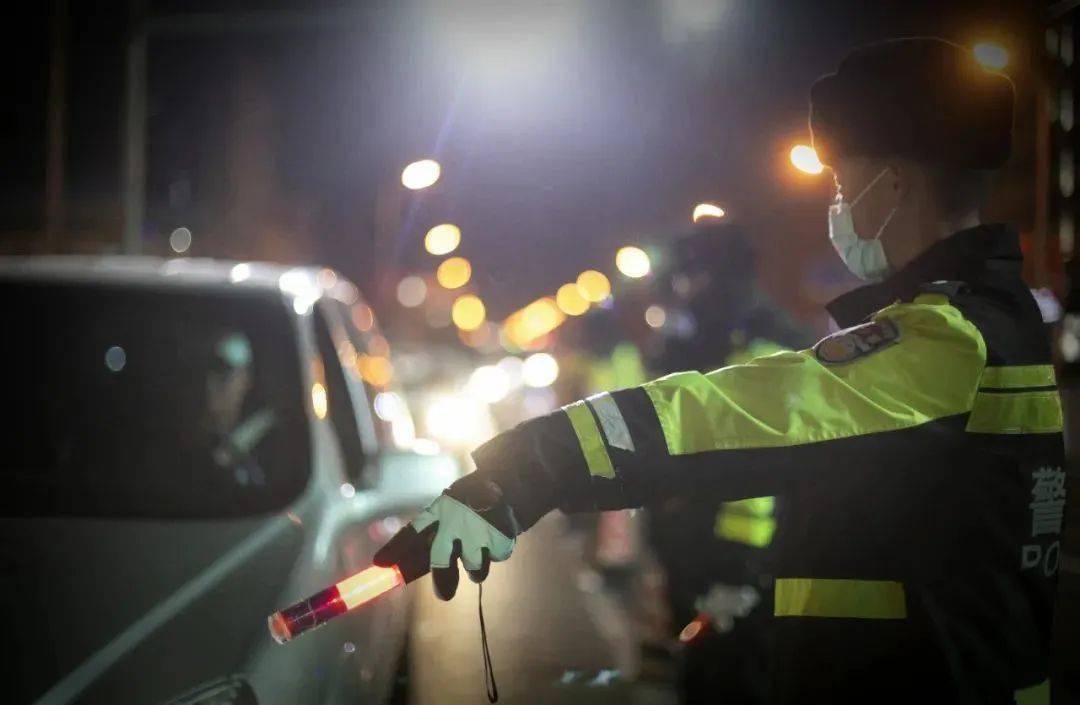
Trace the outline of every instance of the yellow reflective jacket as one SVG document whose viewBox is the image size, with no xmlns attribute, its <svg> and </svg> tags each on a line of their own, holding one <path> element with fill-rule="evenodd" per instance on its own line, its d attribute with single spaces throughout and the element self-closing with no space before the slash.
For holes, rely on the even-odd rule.
<svg viewBox="0 0 1080 705">
<path fill-rule="evenodd" d="M 477 467 L 517 462 L 522 474 L 558 479 L 555 495 L 510 488 L 506 496 L 527 527 L 554 503 L 569 511 L 641 506 L 668 495 L 692 496 L 710 502 L 783 494 L 791 511 L 775 538 L 777 628 L 774 694 L 777 702 L 1048 702 L 1050 626 L 1065 499 L 1061 410 L 1045 331 L 1037 306 L 1020 277 L 1021 257 L 1016 234 L 1002 226 L 979 226 L 944 239 L 884 283 L 858 289 L 829 306 L 843 329 L 806 350 L 774 354 L 708 373 L 680 372 L 631 389 L 601 394 L 520 426 L 476 451 Z"/>
</svg>

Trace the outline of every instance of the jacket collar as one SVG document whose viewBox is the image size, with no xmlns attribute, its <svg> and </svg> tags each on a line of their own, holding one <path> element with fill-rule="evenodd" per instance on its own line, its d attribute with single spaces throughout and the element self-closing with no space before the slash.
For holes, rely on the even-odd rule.
<svg viewBox="0 0 1080 705">
<path fill-rule="evenodd" d="M 959 231 L 928 248 L 903 268 L 879 283 L 866 285 L 837 297 L 826 306 L 829 313 L 840 327 L 845 328 L 855 325 L 877 311 L 899 300 L 911 300 L 923 284 L 940 280 L 967 281 L 978 278 L 990 269 L 1010 269 L 1019 277 L 1022 256 L 1017 233 L 1005 224 L 983 224 Z"/>
</svg>

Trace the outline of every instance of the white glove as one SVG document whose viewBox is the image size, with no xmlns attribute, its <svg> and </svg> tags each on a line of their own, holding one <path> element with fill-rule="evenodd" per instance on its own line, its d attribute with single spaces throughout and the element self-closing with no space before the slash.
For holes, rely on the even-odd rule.
<svg viewBox="0 0 1080 705">
<path fill-rule="evenodd" d="M 439 522 L 430 552 L 430 566 L 434 569 L 450 568 L 456 558 L 460 558 L 466 570 L 476 572 L 487 570 L 487 558 L 498 563 L 509 558 L 515 545 L 515 538 L 506 535 L 465 504 L 444 493 L 419 514 L 412 524 L 414 531 L 421 532 L 433 523 Z"/>
</svg>

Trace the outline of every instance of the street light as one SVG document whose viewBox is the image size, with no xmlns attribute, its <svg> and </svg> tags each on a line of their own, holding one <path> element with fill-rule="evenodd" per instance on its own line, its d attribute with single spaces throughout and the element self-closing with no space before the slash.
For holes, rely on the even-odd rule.
<svg viewBox="0 0 1080 705">
<path fill-rule="evenodd" d="M 460 330 L 469 331 L 478 329 L 484 322 L 486 318 L 486 309 L 481 299 L 475 295 L 467 294 L 457 298 L 452 307 L 451 316 L 454 323 Z"/>
<path fill-rule="evenodd" d="M 575 316 L 583 314 L 588 310 L 590 304 L 588 300 L 583 296 L 576 283 L 569 283 L 561 286 L 556 293 L 556 303 L 561 310 L 568 315 Z"/>
<path fill-rule="evenodd" d="M 654 329 L 663 327 L 666 321 L 667 317 L 665 309 L 659 305 L 653 304 L 646 309 L 644 316 L 647 324 Z"/>
<path fill-rule="evenodd" d="M 437 161 L 430 159 L 425 159 L 410 163 L 403 170 L 401 176 L 402 185 L 411 190 L 420 190 L 431 186 L 439 180 L 441 173 L 441 166 Z"/>
<path fill-rule="evenodd" d="M 610 282 L 604 274 L 595 270 L 585 270 L 577 278 L 576 283 L 583 297 L 588 301 L 593 303 L 597 303 L 607 298 L 611 292 L 611 287 Z"/>
<path fill-rule="evenodd" d="M 467 259 L 460 257 L 451 257 L 440 264 L 436 271 L 436 278 L 439 284 L 447 289 L 457 289 L 467 284 L 471 277 L 471 265 Z"/>
<path fill-rule="evenodd" d="M 792 164 L 799 170 L 805 173 L 813 175 L 821 174 L 824 170 L 824 166 L 820 161 L 816 152 L 811 146 L 799 144 L 792 148 L 790 152 L 790 159 Z"/>
<path fill-rule="evenodd" d="M 992 71 L 999 71 L 1003 69 L 1008 65 L 1009 57 L 1007 50 L 1000 44 L 992 42 L 979 42 L 973 46 L 972 51 L 977 62 L 985 69 Z"/>
<path fill-rule="evenodd" d="M 503 325 L 503 329 L 508 340 L 516 346 L 522 348 L 560 326 L 565 321 L 566 316 L 558 306 L 557 302 L 550 297 L 544 297 L 531 303 L 508 316 Z"/>
<path fill-rule="evenodd" d="M 444 223 L 432 227 L 425 236 L 425 250 L 432 255 L 440 256 L 448 254 L 457 248 L 461 239 L 461 231 L 457 226 L 449 223 Z"/>
<path fill-rule="evenodd" d="M 427 293 L 427 286 L 423 279 L 415 275 L 411 275 L 404 278 L 399 282 L 396 292 L 397 298 L 400 304 L 407 308 L 414 308 L 421 305 L 425 300 Z"/>
<path fill-rule="evenodd" d="M 640 248 L 632 246 L 627 246 L 619 249 L 616 254 L 616 267 L 622 274 L 630 278 L 641 278 L 647 276 L 651 270 L 651 264 L 650 259 L 646 252 Z"/>
<path fill-rule="evenodd" d="M 703 219 L 710 218 L 718 219 L 724 217 L 725 211 L 720 207 L 715 204 L 707 202 L 703 202 L 696 205 L 693 211 L 692 217 L 692 221 L 696 223 Z"/>
<path fill-rule="evenodd" d="M 559 376 L 559 366 L 557 360 L 549 354 L 541 352 L 531 355 L 525 359 L 522 368 L 523 379 L 526 386 L 536 388 L 550 387 Z"/>
</svg>

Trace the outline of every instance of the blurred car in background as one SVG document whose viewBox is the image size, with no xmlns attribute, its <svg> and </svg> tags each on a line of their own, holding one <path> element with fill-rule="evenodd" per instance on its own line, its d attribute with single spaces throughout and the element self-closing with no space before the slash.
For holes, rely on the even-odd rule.
<svg viewBox="0 0 1080 705">
<path fill-rule="evenodd" d="M 285 646 L 274 645 L 266 631 L 266 615 L 367 566 L 375 549 L 459 473 L 453 459 L 394 448 L 392 430 L 373 413 L 371 401 L 389 380 L 389 349 L 357 289 L 332 271 L 185 259 L 51 257 L 0 259 L 0 295 L 8 303 L 2 358 L 10 417 L 2 442 L 5 484 L 0 497 L 2 588 L 16 675 L 14 703 L 295 703 L 384 702 L 393 686 L 407 626 L 405 596 L 399 591 Z"/>
</svg>

